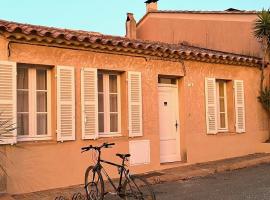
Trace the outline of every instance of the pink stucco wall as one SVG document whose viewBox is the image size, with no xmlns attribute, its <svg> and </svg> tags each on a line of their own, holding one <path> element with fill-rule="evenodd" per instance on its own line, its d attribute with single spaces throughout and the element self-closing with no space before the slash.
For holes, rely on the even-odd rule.
<svg viewBox="0 0 270 200">
<path fill-rule="evenodd" d="M 138 25 L 137 28 L 137 38 L 142 39 L 160 41 L 171 43 L 178 43 L 186 41 L 190 44 L 206 48 L 254 56 L 260 56 L 260 46 L 257 40 L 254 38 L 252 30 L 253 24 L 258 15 L 254 14 L 207 14 L 185 13 L 168 13 L 148 13 Z"/>
<path fill-rule="evenodd" d="M 95 145 L 107 141 L 114 142 L 118 145 L 114 148 L 104 151 L 104 158 L 109 160 L 120 161 L 113 155 L 117 152 L 128 152 L 128 144 L 129 140 L 149 139 L 151 146 L 151 164 L 131 167 L 131 171 L 136 173 L 160 169 L 159 152 L 158 87 L 158 75 L 172 75 L 179 76 L 179 105 L 181 153 L 188 163 L 194 163 L 231 157 L 257 152 L 256 145 L 264 141 L 268 136 L 268 123 L 266 114 L 257 100 L 260 72 L 257 68 L 190 61 L 185 61 L 187 73 L 184 77 L 183 67 L 181 63 L 168 61 L 146 59 L 142 57 L 136 57 L 67 49 L 21 44 L 10 44 L 10 58 L 7 53 L 7 42 L 0 38 L 0 60 L 7 60 L 25 63 L 53 65 L 66 65 L 75 67 L 76 79 L 76 141 L 56 143 L 56 113 L 52 111 L 52 126 L 53 140 L 40 142 L 20 142 L 14 146 L 5 146 L 7 158 L 7 170 L 8 174 L 7 189 L 8 193 L 21 193 L 73 185 L 82 184 L 84 171 L 90 162 L 90 154 L 80 154 L 80 147 L 90 144 Z M 104 69 L 124 71 L 121 78 L 122 98 L 122 136 L 114 138 L 102 138 L 95 141 L 81 139 L 81 116 L 80 93 L 80 68 L 85 66 Z M 227 134 L 206 135 L 205 112 L 204 77 L 211 77 L 244 80 L 246 105 L 246 133 L 237 134 L 233 131 Z M 129 70 L 142 72 L 143 110 L 143 124 L 144 136 L 139 138 L 129 138 L 127 131 L 127 113 L 126 74 Z M 52 82 L 52 108 L 56 111 L 55 79 L 53 75 Z M 108 169 L 116 176 L 116 170 Z"/>
</svg>

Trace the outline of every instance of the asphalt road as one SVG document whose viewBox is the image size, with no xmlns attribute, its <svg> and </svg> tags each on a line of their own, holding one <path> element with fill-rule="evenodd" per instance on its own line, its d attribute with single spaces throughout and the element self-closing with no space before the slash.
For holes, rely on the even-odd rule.
<svg viewBox="0 0 270 200">
<path fill-rule="evenodd" d="M 154 186 L 154 190 L 157 196 L 157 200 L 270 200 L 270 165 L 261 165 L 256 167 L 243 169 L 229 172 L 221 173 L 201 178 L 191 179 L 192 180 L 174 182 L 166 183 Z"/>
</svg>

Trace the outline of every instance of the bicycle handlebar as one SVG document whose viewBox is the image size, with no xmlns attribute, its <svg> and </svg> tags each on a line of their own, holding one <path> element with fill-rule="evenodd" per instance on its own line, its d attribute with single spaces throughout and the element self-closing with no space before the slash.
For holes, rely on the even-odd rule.
<svg viewBox="0 0 270 200">
<path fill-rule="evenodd" d="M 95 146 L 89 145 L 91 146 L 83 147 L 81 148 L 82 152 L 83 154 L 83 152 L 91 150 L 91 149 L 99 151 L 101 148 L 111 148 L 109 147 L 115 145 L 115 143 L 104 143 L 100 146 Z"/>
</svg>

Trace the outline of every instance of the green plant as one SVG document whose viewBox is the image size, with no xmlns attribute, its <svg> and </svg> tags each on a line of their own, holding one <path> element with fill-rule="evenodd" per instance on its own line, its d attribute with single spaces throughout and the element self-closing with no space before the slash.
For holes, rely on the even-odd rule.
<svg viewBox="0 0 270 200">
<path fill-rule="evenodd" d="M 261 103 L 263 106 L 268 112 L 269 114 L 270 112 L 270 88 L 266 87 L 264 89 L 260 91 L 260 94 L 258 98 Z"/>
<path fill-rule="evenodd" d="M 266 58 L 270 55 L 267 55 L 268 53 L 269 48 L 270 44 L 270 12 L 269 8 L 268 10 L 263 9 L 262 11 L 258 13 L 258 17 L 255 22 L 254 29 L 254 34 L 257 39 L 261 42 L 262 46 L 262 54 L 263 52 L 262 58 L 263 60 L 261 70 L 261 82 L 260 87 L 261 91 L 263 90 L 264 74 L 265 62 Z"/>
<path fill-rule="evenodd" d="M 4 112 L 2 112 L 4 111 L 0 112 L 0 143 L 4 140 L 8 138 L 13 137 L 12 132 L 13 131 L 17 128 L 16 126 L 12 121 L 12 119 L 6 119 L 5 115 L 4 117 Z"/>
<path fill-rule="evenodd" d="M 0 193 L 2 189 L 3 190 L 4 190 L 3 185 L 5 185 L 6 181 L 6 174 L 7 176 L 6 168 L 4 163 L 6 163 L 8 159 L 5 153 L 5 148 L 1 148 L 2 147 L 4 147 L 1 144 L 2 143 L 6 140 L 11 138 L 15 136 L 11 133 L 16 129 L 16 125 L 14 124 L 12 119 L 8 119 L 5 112 L 2 111 L 1 113 L 0 111 Z"/>
</svg>

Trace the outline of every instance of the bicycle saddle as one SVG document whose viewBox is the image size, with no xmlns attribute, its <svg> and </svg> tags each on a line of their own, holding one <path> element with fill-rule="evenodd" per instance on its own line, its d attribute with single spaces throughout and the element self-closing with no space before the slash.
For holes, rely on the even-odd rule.
<svg viewBox="0 0 270 200">
<path fill-rule="evenodd" d="M 116 154 L 116 156 L 121 157 L 119 158 L 123 159 L 127 158 L 131 156 L 130 154 L 118 154 L 120 153 Z"/>
</svg>

